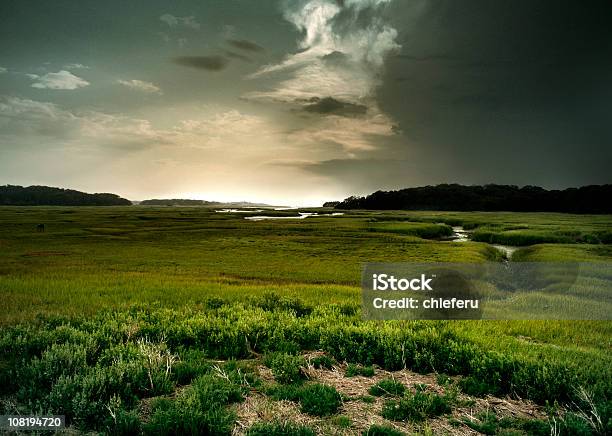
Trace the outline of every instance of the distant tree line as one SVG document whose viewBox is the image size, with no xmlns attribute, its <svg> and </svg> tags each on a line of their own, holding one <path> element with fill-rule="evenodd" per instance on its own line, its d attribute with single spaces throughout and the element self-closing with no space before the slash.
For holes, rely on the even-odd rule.
<svg viewBox="0 0 612 436">
<path fill-rule="evenodd" d="M 130 201 L 115 194 L 107 193 L 99 193 L 91 194 L 69 189 L 65 189 L 45 186 L 30 186 L 26 187 L 11 185 L 0 186 L 0 205 L 32 206 L 47 205 L 70 206 L 101 206 L 124 205 L 132 205 Z"/>
<path fill-rule="evenodd" d="M 562 190 L 548 190 L 535 186 L 497 185 L 493 184 L 481 186 L 467 186 L 456 184 L 440 184 L 442 185 L 411 188 L 394 191 L 378 191 L 365 197 L 351 196 L 334 207 L 339 209 L 410 210 L 473 211 L 516 211 L 584 213 L 612 213 L 612 185 L 593 185 Z"/>
<path fill-rule="evenodd" d="M 140 202 L 140 205 L 167 206 L 196 206 L 213 205 L 218 203 L 201 200 L 185 199 L 151 199 L 149 200 L 144 200 Z"/>
<path fill-rule="evenodd" d="M 323 207 L 335 207 L 339 205 L 340 203 L 340 201 L 328 201 L 323 204 Z"/>
</svg>

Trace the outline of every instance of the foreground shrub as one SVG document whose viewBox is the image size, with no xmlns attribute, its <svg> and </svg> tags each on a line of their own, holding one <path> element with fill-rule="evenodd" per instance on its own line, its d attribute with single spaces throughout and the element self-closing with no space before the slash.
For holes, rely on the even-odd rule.
<svg viewBox="0 0 612 436">
<path fill-rule="evenodd" d="M 70 376 L 75 374 L 79 374 L 87 370 L 87 348 L 79 344 L 55 344 L 43 352 L 40 358 L 36 357 L 31 360 L 29 364 L 22 368 L 18 368 L 18 372 L 17 376 L 20 381 L 20 389 L 18 396 L 22 401 L 30 402 L 45 397 L 48 393 L 49 389 L 57 379 L 63 376 Z"/>
<path fill-rule="evenodd" d="M 359 376 L 370 377 L 374 376 L 375 372 L 372 366 L 364 366 L 350 363 L 347 367 L 345 372 L 345 376 L 350 377 Z"/>
<path fill-rule="evenodd" d="M 309 427 L 300 425 L 290 422 L 281 423 L 277 422 L 272 423 L 258 423 L 253 425 L 247 432 L 247 436 L 315 436 L 316 433 Z"/>
<path fill-rule="evenodd" d="M 73 423 L 82 428 L 98 428 L 104 425 L 104 421 L 108 414 L 108 405 L 113 398 L 119 398 L 125 407 L 134 407 L 137 401 L 137 393 L 146 393 L 149 383 L 142 367 L 134 363 L 124 362 L 117 362 L 109 367 L 87 367 L 85 372 L 73 375 L 61 376 L 54 384 L 45 400 L 45 402 L 53 413 L 66 415 L 67 421 Z M 171 385 L 167 385 L 161 393 L 168 393 L 172 390 Z"/>
<path fill-rule="evenodd" d="M 341 399 L 340 395 L 334 387 L 321 384 L 312 384 L 305 387 L 301 392 L 300 397 L 301 411 L 311 415 L 324 417 L 336 413 L 341 404 Z"/>
<path fill-rule="evenodd" d="M 298 402 L 302 396 L 303 385 L 299 385 L 295 384 L 283 385 L 279 384 L 266 388 L 265 392 L 268 396 L 274 400 L 278 401 L 285 400 Z"/>
<path fill-rule="evenodd" d="M 496 388 L 489 385 L 490 384 L 471 376 L 460 379 L 458 385 L 461 391 L 468 395 L 479 397 L 483 397 L 495 389 Z"/>
<path fill-rule="evenodd" d="M 286 400 L 300 402 L 302 412 L 317 416 L 327 416 L 335 413 L 341 405 L 341 397 L 335 388 L 324 384 L 315 383 L 304 385 L 297 384 L 281 385 L 275 385 L 268 388 L 265 391 L 268 396 L 275 400 Z"/>
<path fill-rule="evenodd" d="M 192 385 L 181 392 L 175 401 L 161 401 L 157 403 L 150 420 L 144 428 L 145 434 L 158 435 L 174 435 L 178 434 L 195 435 L 230 435 L 236 418 L 235 413 L 224 406 L 244 400 L 244 392 L 242 387 L 231 382 L 228 379 L 211 374 L 207 374 L 196 379 Z"/>
<path fill-rule="evenodd" d="M 240 402 L 244 399 L 245 389 L 239 385 L 228 381 L 229 376 L 223 373 L 222 377 L 212 374 L 208 374 L 197 378 L 191 386 L 191 389 L 201 404 L 205 405 L 210 404 L 219 404 L 223 405 Z"/>
<path fill-rule="evenodd" d="M 105 426 L 108 434 L 120 436 L 124 435 L 128 436 L 141 433 L 141 423 L 137 411 L 133 410 L 126 410 L 122 405 L 121 399 L 118 397 L 113 397 L 109 402 L 107 409 L 110 416 L 106 419 Z"/>
<path fill-rule="evenodd" d="M 332 421 L 333 423 L 339 427 L 347 429 L 351 427 L 353 423 L 351 419 L 347 416 L 343 415 L 340 415 L 335 417 Z"/>
<path fill-rule="evenodd" d="M 476 420 L 464 418 L 462 422 L 467 426 L 480 433 L 488 435 L 505 434 L 514 434 L 515 432 L 521 434 L 526 434 L 534 436 L 547 436 L 551 434 L 551 426 L 547 422 L 539 420 L 530 420 L 512 417 L 507 417 L 499 419 L 493 412 L 483 412 L 478 415 Z"/>
<path fill-rule="evenodd" d="M 180 360 L 175 363 L 172 369 L 172 378 L 180 385 L 187 385 L 194 379 L 209 372 L 213 366 L 205 359 L 205 355 L 201 350 L 191 350 L 186 350 L 182 353 L 180 353 Z"/>
<path fill-rule="evenodd" d="M 270 366 L 276 366 L 275 378 L 289 383 L 302 383 L 301 358 L 291 354 L 300 349 L 323 350 L 331 360 L 353 362 L 347 369 L 347 375 L 371 375 L 373 363 L 389 370 L 405 368 L 424 373 L 441 372 L 451 376 L 462 375 L 459 385 L 464 392 L 474 395 L 514 395 L 543 404 L 556 401 L 569 405 L 580 404 L 573 386 L 588 385 L 592 391 L 603 424 L 591 425 L 578 413 L 564 417 L 567 433 L 580 433 L 579 426 L 608 431 L 610 414 L 605 415 L 607 393 L 611 391 L 610 377 L 598 360 L 593 366 L 573 365 L 544 351 L 535 360 L 519 353 L 507 353 L 488 350 L 455 327 L 443 322 L 362 322 L 357 316 L 349 317 L 334 305 L 316 307 L 310 315 L 297 317 L 293 310 L 265 310 L 240 303 L 228 303 L 213 309 L 135 307 L 125 310 L 102 312 L 91 319 L 70 319 L 40 317 L 35 324 L 0 328 L 0 379 L 4 384 L 0 388 L 6 398 L 14 398 L 21 413 L 53 412 L 66 415 L 68 424 L 81 430 L 110 431 L 108 406 L 114 396 L 121 400 L 118 422 L 123 413 L 128 422 L 140 399 L 176 392 L 176 384 L 186 386 L 203 376 L 217 373 L 207 360 L 252 357 L 252 353 L 283 348 L 288 356 L 270 360 Z M 232 369 L 223 367 L 232 384 L 252 386 L 254 376 L 243 368 Z M 275 388 L 277 396 L 300 402 L 301 388 L 286 384 Z M 172 409 L 176 415 L 180 409 L 159 407 L 159 413 Z M 178 401 L 184 391 L 194 391 L 189 387 L 179 389 Z M 187 419 L 201 420 L 195 412 Z M 327 366 L 329 361 L 322 360 L 316 365 Z"/>
<path fill-rule="evenodd" d="M 420 422 L 428 418 L 442 415 L 451 412 L 451 405 L 454 399 L 452 396 L 444 395 L 439 395 L 433 392 L 423 391 L 418 391 L 413 394 L 408 394 L 398 400 L 389 400 L 383 405 L 382 416 L 387 419 L 397 421 L 407 421 Z"/>
<path fill-rule="evenodd" d="M 280 383 L 287 384 L 294 383 L 305 378 L 302 369 L 306 364 L 304 357 L 283 353 L 272 353 L 264 357 L 264 364 L 270 368 L 276 380 Z"/>
<path fill-rule="evenodd" d="M 381 396 L 390 395 L 397 396 L 402 395 L 405 391 L 405 386 L 401 383 L 393 379 L 383 379 L 374 385 L 368 390 L 369 394 L 376 396 Z"/>
<path fill-rule="evenodd" d="M 311 359 L 310 358 L 310 363 L 314 368 L 319 369 L 323 368 L 328 369 L 332 369 L 335 364 L 336 364 L 335 360 L 326 355 L 320 355 L 322 356 L 317 356 Z"/>
</svg>

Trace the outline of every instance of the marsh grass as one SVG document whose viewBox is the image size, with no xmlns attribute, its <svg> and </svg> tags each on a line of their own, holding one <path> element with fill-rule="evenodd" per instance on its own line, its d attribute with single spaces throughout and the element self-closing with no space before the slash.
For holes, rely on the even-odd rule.
<svg viewBox="0 0 612 436">
<path fill-rule="evenodd" d="M 268 361 L 275 377 L 287 383 L 263 389 L 272 398 L 300 402 L 308 381 L 302 380 L 300 354 L 305 350 L 320 350 L 332 360 L 360 370 L 376 365 L 389 370 L 408 368 L 421 373 L 443 373 L 460 380 L 459 388 L 475 394 L 515 395 L 541 403 L 581 404 L 575 389 L 587 386 L 603 420 L 610 418 L 605 400 L 612 387 L 610 344 L 612 325 L 604 321 L 362 321 L 358 289 L 362 262 L 442 261 L 447 262 L 481 262 L 492 258 L 491 248 L 483 242 L 454 243 L 425 239 L 433 234 L 395 231 L 399 228 L 443 229 L 452 224 L 499 233 L 535 232 L 568 236 L 571 244 L 543 243 L 516 251 L 515 261 L 611 261 L 612 249 L 603 243 L 612 221 L 609 216 L 548 214 L 396 212 L 351 211 L 344 216 L 258 222 L 204 208 L 122 208 L 1 207 L 0 212 L 0 326 L 0 388 L 2 413 L 35 413 L 41 411 L 65 414 L 73 427 L 116 434 L 138 431 L 149 434 L 166 434 L 231 431 L 235 417 L 231 408 L 260 383 L 253 368 L 240 362 L 222 368 L 214 360 L 283 356 Z M 398 418 L 419 420 L 447 409 L 426 390 L 396 399 Z M 335 413 L 338 397 L 326 388 L 316 388 L 312 399 L 328 398 L 329 407 L 314 402 L 310 413 Z M 585 421 L 578 414 L 566 416 L 565 429 Z M 143 417 L 138 408 L 147 400 L 156 405 Z M 577 233 L 598 235 L 598 242 L 581 240 Z M 47 232 L 36 233 L 36 224 L 45 223 Z"/>
<path fill-rule="evenodd" d="M 398 421 L 404 421 L 421 422 L 428 418 L 434 417 L 450 413 L 456 401 L 456 395 L 447 393 L 441 395 L 434 392 L 418 389 L 413 393 L 409 393 L 398 399 L 387 400 L 383 406 L 382 416 L 389 420 Z"/>
<path fill-rule="evenodd" d="M 402 395 L 405 391 L 405 386 L 401 383 L 393 379 L 383 379 L 375 384 L 369 389 L 368 394 L 375 396 L 397 396 Z"/>
<path fill-rule="evenodd" d="M 375 372 L 371 365 L 365 366 L 353 363 L 349 363 L 346 368 L 345 373 L 345 377 L 353 377 L 357 376 L 370 377 L 374 376 Z"/>
</svg>

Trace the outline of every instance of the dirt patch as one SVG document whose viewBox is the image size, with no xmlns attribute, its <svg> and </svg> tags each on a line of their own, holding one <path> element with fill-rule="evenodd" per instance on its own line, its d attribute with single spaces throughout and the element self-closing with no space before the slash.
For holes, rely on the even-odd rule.
<svg viewBox="0 0 612 436">
<path fill-rule="evenodd" d="M 298 403 L 284 400 L 280 401 L 275 401 L 260 393 L 254 392 L 249 395 L 245 401 L 237 405 L 236 410 L 238 418 L 232 434 L 237 435 L 243 435 L 254 423 L 271 421 L 286 422 L 291 421 L 303 425 L 307 425 L 316 428 L 316 424 L 318 420 L 300 412 Z"/>
<path fill-rule="evenodd" d="M 383 379 L 392 378 L 404 384 L 408 390 L 413 391 L 417 385 L 426 385 L 427 389 L 442 394 L 449 388 L 438 384 L 436 374 L 419 374 L 408 370 L 388 371 L 375 367 L 374 377 L 355 376 L 345 378 L 346 364 L 340 364 L 330 369 L 317 369 L 310 365 L 304 369 L 308 379 L 334 387 L 346 398 L 336 416 L 342 415 L 350 419 L 350 427 L 345 428 L 337 425 L 334 417 L 322 418 L 313 417 L 300 412 L 299 404 L 291 401 L 275 401 L 260 392 L 252 392 L 244 402 L 236 406 L 238 420 L 233 432 L 236 436 L 245 434 L 249 427 L 258 422 L 278 421 L 283 422 L 290 421 L 313 428 L 319 435 L 358 435 L 374 424 L 387 426 L 408 434 L 427 432 L 434 434 L 458 435 L 476 435 L 481 434 L 462 424 L 453 425 L 448 421 L 453 417 L 456 421 L 469 420 L 477 420 L 478 415 L 484 412 L 493 412 L 498 418 L 509 417 L 531 419 L 546 419 L 546 415 L 541 407 L 527 401 L 495 397 L 477 398 L 458 393 L 456 403 L 451 414 L 427 420 L 425 423 L 395 422 L 384 419 L 381 415 L 382 408 L 386 399 L 368 395 L 370 387 Z M 258 366 L 259 376 L 267 383 L 273 382 L 274 378 L 269 369 L 263 366 Z M 316 352 L 304 355 L 307 361 L 324 353 Z"/>
</svg>

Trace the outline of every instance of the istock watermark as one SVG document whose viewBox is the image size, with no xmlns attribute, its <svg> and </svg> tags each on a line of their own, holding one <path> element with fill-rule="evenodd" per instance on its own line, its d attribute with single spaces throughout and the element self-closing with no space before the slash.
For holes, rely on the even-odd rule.
<svg viewBox="0 0 612 436">
<path fill-rule="evenodd" d="M 365 319 L 492 319 L 607 320 L 612 319 L 612 263 L 548 262 L 486 262 L 480 263 L 370 263 L 364 265 L 362 276 L 362 312 Z"/>
</svg>

